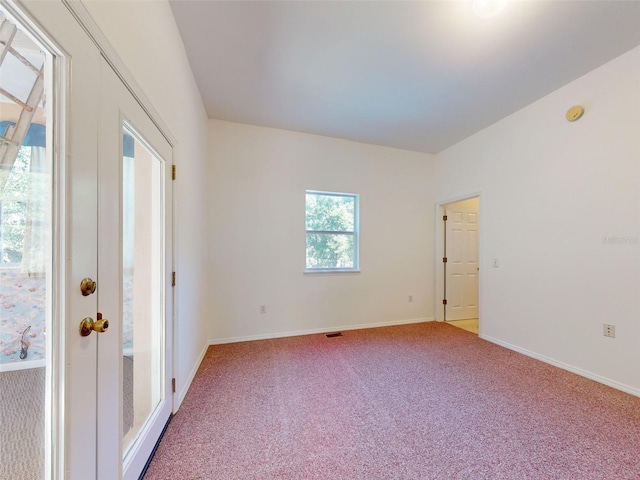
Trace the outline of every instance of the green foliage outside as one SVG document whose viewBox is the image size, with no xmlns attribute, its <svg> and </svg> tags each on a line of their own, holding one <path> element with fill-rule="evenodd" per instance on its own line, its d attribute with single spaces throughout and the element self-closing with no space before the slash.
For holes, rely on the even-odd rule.
<svg viewBox="0 0 640 480">
<path fill-rule="evenodd" d="M 338 232 L 355 232 L 355 197 L 314 194 L 306 194 L 306 227 L 307 231 L 306 268 L 353 268 L 355 264 L 355 247 L 353 234 L 335 233 L 313 233 L 313 231 Z"/>
<path fill-rule="evenodd" d="M 4 189 L 0 196 L 1 208 L 1 217 L 2 263 L 20 263 L 22 258 L 27 210 L 27 193 L 30 187 L 30 148 L 22 147 L 19 152 Z"/>
</svg>

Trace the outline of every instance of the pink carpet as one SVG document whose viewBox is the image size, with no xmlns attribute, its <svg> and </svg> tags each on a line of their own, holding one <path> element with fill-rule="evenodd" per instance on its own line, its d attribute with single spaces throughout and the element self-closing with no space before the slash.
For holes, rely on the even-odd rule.
<svg viewBox="0 0 640 480">
<path fill-rule="evenodd" d="M 640 479 L 640 399 L 521 355 L 479 339 L 476 335 L 439 322 L 345 332 L 343 337 L 331 338 L 314 335 L 210 347 L 182 406 L 170 424 L 144 480 L 321 479 L 512 479 Z"/>
</svg>

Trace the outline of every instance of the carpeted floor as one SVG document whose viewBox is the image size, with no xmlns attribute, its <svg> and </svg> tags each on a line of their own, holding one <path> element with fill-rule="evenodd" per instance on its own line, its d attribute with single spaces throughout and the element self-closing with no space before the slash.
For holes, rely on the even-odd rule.
<svg viewBox="0 0 640 480">
<path fill-rule="evenodd" d="M 494 479 L 640 479 L 640 399 L 481 340 L 476 335 L 443 323 L 422 324 L 344 332 L 342 337 L 328 338 L 316 335 L 224 345 L 210 347 L 179 412 L 173 418 L 144 480 L 323 479 Z"/>
<path fill-rule="evenodd" d="M 43 478 L 44 470 L 44 409 L 45 387 L 45 368 L 34 368 L 22 370 L 5 372 L 0 372 L 0 479 L 15 480 L 39 480 Z"/>
<path fill-rule="evenodd" d="M 44 478 L 44 465 L 45 445 L 44 438 L 45 368 L 35 368 L 0 373 L 0 480 L 39 480 Z M 124 356 L 123 361 L 123 431 L 127 432 L 133 424 L 134 412 L 133 404 L 134 398 L 133 357 Z"/>
</svg>

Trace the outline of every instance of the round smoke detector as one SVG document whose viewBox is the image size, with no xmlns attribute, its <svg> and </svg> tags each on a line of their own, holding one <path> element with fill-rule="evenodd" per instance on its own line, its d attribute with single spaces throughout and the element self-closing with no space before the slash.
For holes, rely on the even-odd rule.
<svg viewBox="0 0 640 480">
<path fill-rule="evenodd" d="M 566 119 L 571 122 L 575 121 L 582 117 L 584 113 L 584 108 L 581 106 L 572 106 L 566 113 Z"/>
</svg>

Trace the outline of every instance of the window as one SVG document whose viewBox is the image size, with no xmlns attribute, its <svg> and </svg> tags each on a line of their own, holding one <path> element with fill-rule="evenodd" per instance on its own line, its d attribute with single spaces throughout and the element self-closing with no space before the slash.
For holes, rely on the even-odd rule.
<svg viewBox="0 0 640 480">
<path fill-rule="evenodd" d="M 45 250 L 48 240 L 47 207 L 49 203 L 49 176 L 45 146 L 45 125 L 31 124 L 19 148 L 14 152 L 0 181 L 0 267 L 20 268 L 30 275 L 44 272 L 46 260 Z M 0 135 L 5 137 L 15 130 L 15 121 L 0 121 Z"/>
<path fill-rule="evenodd" d="M 359 266 L 358 259 L 358 195 L 315 191 L 306 191 L 306 271 L 358 271 Z"/>
</svg>

